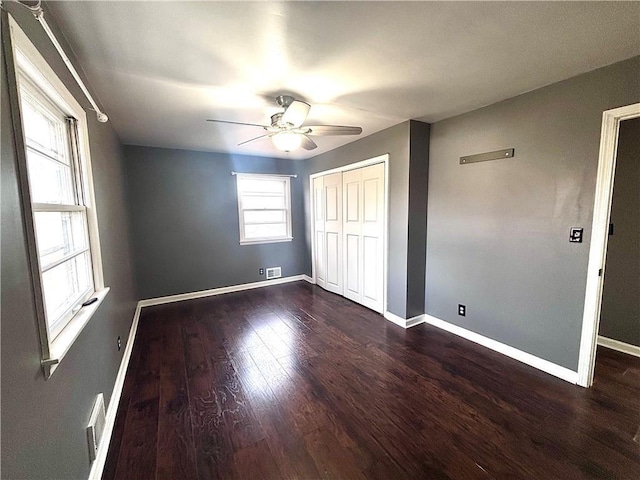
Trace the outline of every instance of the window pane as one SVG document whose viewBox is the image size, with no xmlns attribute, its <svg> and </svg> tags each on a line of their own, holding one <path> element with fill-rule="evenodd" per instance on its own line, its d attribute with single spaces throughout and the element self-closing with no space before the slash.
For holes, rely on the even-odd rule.
<svg viewBox="0 0 640 480">
<path fill-rule="evenodd" d="M 281 223 L 286 222 L 285 213 L 287 212 L 283 210 L 272 211 L 274 210 L 267 210 L 263 211 L 244 211 L 244 219 L 246 224 L 275 223 Z"/>
<path fill-rule="evenodd" d="M 247 179 L 241 179 L 239 183 L 241 192 L 270 193 L 272 193 L 284 195 L 285 191 L 285 181 L 281 180 L 269 180 Z"/>
<path fill-rule="evenodd" d="M 287 226 L 285 222 L 281 224 L 263 224 L 245 225 L 245 239 L 270 238 L 278 238 L 287 237 Z"/>
<path fill-rule="evenodd" d="M 76 204 L 73 191 L 72 171 L 70 167 L 61 164 L 27 147 L 27 161 L 32 202 L 37 203 L 67 204 L 69 205 Z"/>
<path fill-rule="evenodd" d="M 49 265 L 72 253 L 88 248 L 86 221 L 86 212 L 34 212 L 35 225 L 41 268 L 44 269 Z"/>
<path fill-rule="evenodd" d="M 86 294 L 92 286 L 91 273 L 91 263 L 89 254 L 86 252 L 63 263 L 42 274 L 42 279 L 45 301 L 45 307 L 50 331 L 54 332 L 64 318 L 62 316 Z"/>
<path fill-rule="evenodd" d="M 44 113 L 44 107 L 33 101 L 28 94 L 23 91 L 26 100 L 22 102 L 22 107 L 23 121 L 25 129 L 25 136 L 27 140 L 27 144 L 34 145 L 38 147 L 57 159 L 69 165 L 69 161 L 64 142 L 64 134 L 65 124 L 62 115 L 60 114 L 61 119 L 56 119 Z"/>
<path fill-rule="evenodd" d="M 265 196 L 247 195 L 243 195 L 242 199 L 242 203 L 243 209 L 249 210 L 252 209 L 285 209 L 286 207 L 285 197 L 275 196 Z"/>
</svg>

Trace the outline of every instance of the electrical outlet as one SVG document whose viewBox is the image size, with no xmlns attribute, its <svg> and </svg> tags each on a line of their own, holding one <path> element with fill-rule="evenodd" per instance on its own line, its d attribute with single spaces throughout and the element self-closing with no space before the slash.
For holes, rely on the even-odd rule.
<svg viewBox="0 0 640 480">
<path fill-rule="evenodd" d="M 460 304 L 458 306 L 458 315 L 462 316 L 466 316 L 466 305 Z"/>
<path fill-rule="evenodd" d="M 121 339 L 121 338 L 119 335 L 117 338 L 117 347 L 118 351 L 120 351 L 122 346 Z"/>
<path fill-rule="evenodd" d="M 264 275 L 265 271 L 264 268 L 259 268 L 259 275 Z"/>
</svg>

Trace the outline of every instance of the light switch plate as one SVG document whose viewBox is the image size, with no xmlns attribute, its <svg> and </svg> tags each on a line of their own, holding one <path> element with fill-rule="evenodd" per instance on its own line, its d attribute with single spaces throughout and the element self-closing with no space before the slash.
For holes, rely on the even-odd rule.
<svg viewBox="0 0 640 480">
<path fill-rule="evenodd" d="M 570 234 L 569 241 L 572 243 L 582 243 L 583 237 L 583 228 L 581 227 L 572 227 L 570 230 Z"/>
</svg>

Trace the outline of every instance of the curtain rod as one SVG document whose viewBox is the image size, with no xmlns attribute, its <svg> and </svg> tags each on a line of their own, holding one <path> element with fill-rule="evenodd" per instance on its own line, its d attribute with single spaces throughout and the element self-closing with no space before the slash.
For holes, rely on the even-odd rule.
<svg viewBox="0 0 640 480">
<path fill-rule="evenodd" d="M 234 176 L 239 174 L 243 175 L 255 175 L 268 176 L 283 177 L 287 177 L 296 178 L 299 176 L 296 174 L 271 174 L 255 173 L 251 173 L 241 172 L 231 171 L 231 175 Z"/>
<path fill-rule="evenodd" d="M 35 6 L 29 6 L 17 0 L 17 3 L 30 10 L 34 16 L 40 23 L 51 41 L 63 60 L 73 77 L 84 94 L 91 104 L 96 113 L 98 122 L 104 123 L 108 121 L 108 117 L 98 106 L 89 92 L 72 63 L 64 51 L 44 17 L 44 11 L 41 5 L 41 0 L 39 0 Z"/>
</svg>

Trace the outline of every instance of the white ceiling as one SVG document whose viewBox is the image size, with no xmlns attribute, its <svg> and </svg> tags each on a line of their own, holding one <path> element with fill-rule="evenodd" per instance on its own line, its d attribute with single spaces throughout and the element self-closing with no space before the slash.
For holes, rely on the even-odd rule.
<svg viewBox="0 0 640 480">
<path fill-rule="evenodd" d="M 48 2 L 44 14 L 51 14 L 62 29 L 86 73 L 92 89 L 124 143 L 131 144 L 295 158 L 308 158 L 411 118 L 433 122 L 640 54 L 640 2 L 391 2 L 151 2 Z M 316 137 L 319 149 L 285 154 L 274 149 L 268 139 L 237 147 L 237 143 L 264 133 L 258 128 L 209 123 L 207 117 L 268 125 L 270 116 L 279 110 L 272 98 L 284 92 L 313 104 L 307 124 L 362 125 L 362 137 Z"/>
</svg>

